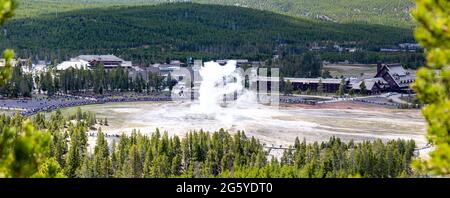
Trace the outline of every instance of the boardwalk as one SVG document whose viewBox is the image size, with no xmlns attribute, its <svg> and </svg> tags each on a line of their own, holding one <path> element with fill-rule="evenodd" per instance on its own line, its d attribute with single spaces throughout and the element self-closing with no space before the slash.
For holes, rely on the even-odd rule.
<svg viewBox="0 0 450 198">
<path fill-rule="evenodd" d="M 61 108 L 65 108 L 79 106 L 97 104 L 101 104 L 113 102 L 122 102 L 145 101 L 171 101 L 171 98 L 166 96 L 147 96 L 131 97 L 127 96 L 121 97 L 113 96 L 115 97 L 89 97 L 83 96 L 61 95 L 56 95 L 50 98 L 39 97 L 30 99 L 14 99 L 0 100 L 0 108 L 6 110 L 16 110 L 20 111 L 21 115 L 26 116 L 30 116 L 36 114 L 40 112 L 50 112 Z"/>
</svg>

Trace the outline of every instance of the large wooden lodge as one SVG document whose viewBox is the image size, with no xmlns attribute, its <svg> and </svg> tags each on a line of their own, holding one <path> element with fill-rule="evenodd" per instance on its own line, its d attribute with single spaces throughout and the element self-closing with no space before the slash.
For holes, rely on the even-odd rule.
<svg viewBox="0 0 450 198">
<path fill-rule="evenodd" d="M 415 75 L 405 70 L 401 64 L 377 64 L 377 73 L 373 78 L 357 79 L 346 78 L 343 82 L 342 79 L 330 78 L 284 78 L 284 81 L 290 81 L 292 84 L 295 90 L 304 91 L 308 90 L 317 91 L 320 83 L 322 84 L 323 92 L 334 93 L 338 91 L 342 82 L 348 91 L 352 89 L 357 92 L 361 92 L 361 84 L 364 83 L 367 94 L 378 94 L 384 92 L 398 92 L 409 93 L 412 91 L 409 85 L 415 81 Z M 275 77 L 259 77 L 257 81 L 258 85 L 262 83 L 267 83 L 269 88 L 271 83 L 275 82 L 279 83 L 279 78 Z"/>
</svg>

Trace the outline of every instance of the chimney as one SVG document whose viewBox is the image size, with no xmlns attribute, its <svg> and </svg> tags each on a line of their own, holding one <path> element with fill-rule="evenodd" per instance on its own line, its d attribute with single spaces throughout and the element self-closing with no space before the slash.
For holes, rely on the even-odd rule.
<svg viewBox="0 0 450 198">
<path fill-rule="evenodd" d="M 383 66 L 381 62 L 377 63 L 377 74 L 381 71 Z"/>
</svg>

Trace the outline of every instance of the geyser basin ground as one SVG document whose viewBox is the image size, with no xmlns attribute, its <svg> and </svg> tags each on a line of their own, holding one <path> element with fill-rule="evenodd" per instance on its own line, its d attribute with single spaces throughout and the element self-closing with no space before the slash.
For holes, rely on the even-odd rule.
<svg viewBox="0 0 450 198">
<path fill-rule="evenodd" d="M 221 115 L 215 116 L 196 113 L 195 104 L 178 102 L 131 102 L 127 103 L 113 103 L 98 105 L 83 106 L 81 110 L 94 112 L 99 119 L 107 118 L 110 126 L 102 126 L 102 131 L 112 134 L 130 133 L 135 128 L 142 133 L 147 134 L 154 132 L 157 127 L 161 132 L 168 131 L 169 135 L 175 135 L 184 136 L 189 130 L 198 130 L 215 131 L 221 128 L 234 132 L 238 130 L 244 130 L 249 137 L 254 136 L 265 143 L 284 146 L 293 144 L 296 137 L 305 138 L 308 142 L 317 141 L 325 141 L 334 135 L 346 141 L 353 140 L 358 141 L 380 139 L 384 140 L 395 139 L 413 139 L 419 147 L 426 144 L 425 133 L 425 123 L 419 110 L 398 110 L 372 107 L 368 108 L 353 108 L 319 107 L 311 106 L 306 108 L 295 106 L 284 106 L 277 108 L 262 105 L 254 106 L 250 108 L 240 108 L 224 109 L 225 114 L 231 111 L 232 115 Z M 73 112 L 75 108 L 63 110 Z"/>
</svg>

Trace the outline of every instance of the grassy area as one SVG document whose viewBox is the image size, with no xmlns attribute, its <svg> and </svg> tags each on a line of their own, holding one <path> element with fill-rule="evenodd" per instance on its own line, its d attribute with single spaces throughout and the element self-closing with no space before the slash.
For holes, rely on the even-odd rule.
<svg viewBox="0 0 450 198">
<path fill-rule="evenodd" d="M 347 77 L 352 77 L 367 76 L 372 77 L 376 75 L 376 65 L 371 64 L 363 65 L 355 65 L 335 64 L 326 64 L 328 65 L 324 65 L 324 69 L 329 71 L 332 77 L 340 77 L 342 76 Z"/>
</svg>

